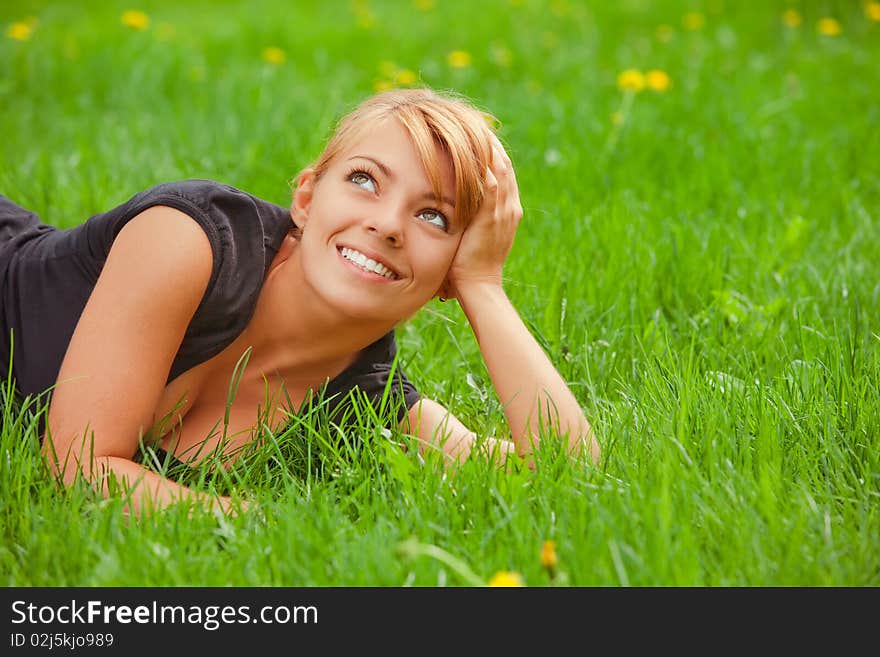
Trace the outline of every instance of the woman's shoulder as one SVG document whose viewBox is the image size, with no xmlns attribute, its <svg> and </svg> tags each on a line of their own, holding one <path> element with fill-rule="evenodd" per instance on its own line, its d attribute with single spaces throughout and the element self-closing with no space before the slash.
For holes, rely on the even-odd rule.
<svg viewBox="0 0 880 657">
<path fill-rule="evenodd" d="M 171 197 L 181 198 L 192 203 L 198 207 L 207 211 L 218 205 L 238 204 L 245 206 L 252 206 L 275 205 L 239 188 L 229 184 L 211 179 L 191 178 L 158 183 L 137 194 L 132 200 L 145 201 L 154 201 L 158 198 Z"/>
<path fill-rule="evenodd" d="M 144 189 L 114 208 L 90 219 L 93 229 L 104 233 L 110 242 L 131 218 L 153 206 L 165 205 L 186 213 L 199 223 L 208 234 L 213 246 L 219 247 L 221 242 L 251 240 L 271 248 L 277 248 L 290 226 L 289 210 L 232 185 L 212 179 L 191 178 L 161 182 Z"/>
<path fill-rule="evenodd" d="M 168 205 L 188 213 L 205 229 L 214 250 L 216 264 L 225 268 L 229 284 L 237 295 L 241 293 L 241 282 L 248 278 L 256 278 L 255 286 L 261 283 L 265 270 L 292 224 L 288 209 L 230 184 L 210 179 L 192 178 L 159 183 L 149 188 L 133 199 L 133 210 L 139 210 L 148 205 Z"/>
<path fill-rule="evenodd" d="M 187 213 L 198 221 L 208 216 L 214 203 L 218 201 L 222 202 L 225 197 L 235 197 L 244 193 L 224 183 L 205 179 L 184 179 L 154 184 L 136 193 L 114 207 L 90 218 L 89 223 L 112 223 L 116 229 L 113 236 L 126 223 L 135 216 L 155 205 L 166 205 Z"/>
<path fill-rule="evenodd" d="M 167 195 L 179 197 L 192 203 L 208 213 L 213 221 L 227 227 L 234 232 L 248 234 L 261 228 L 267 246 L 277 247 L 292 225 L 288 208 L 260 197 L 243 189 L 224 182 L 213 180 L 195 178 L 161 183 L 148 190 L 150 194 L 158 196 Z"/>
</svg>

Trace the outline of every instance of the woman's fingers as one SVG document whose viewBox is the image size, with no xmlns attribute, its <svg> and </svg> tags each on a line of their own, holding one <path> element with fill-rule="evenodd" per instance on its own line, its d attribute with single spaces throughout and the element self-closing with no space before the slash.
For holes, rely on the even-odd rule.
<svg viewBox="0 0 880 657">
<path fill-rule="evenodd" d="M 504 217 L 511 217 L 516 225 L 522 217 L 522 213 L 515 173 L 510 159 L 497 137 L 493 133 L 493 165 L 490 170 L 494 169 L 493 176 L 496 180 L 496 207 L 503 213 Z"/>
<path fill-rule="evenodd" d="M 490 200 L 493 212 L 498 208 L 503 208 L 509 186 L 509 182 L 508 167 L 505 161 L 505 156 L 499 148 L 493 145 L 493 162 L 487 170 L 486 181 L 487 200 Z"/>
<path fill-rule="evenodd" d="M 497 205 L 499 184 L 497 179 L 493 172 L 491 167 L 488 167 L 486 174 L 486 179 L 484 187 L 484 196 L 483 203 L 485 204 L 486 212 L 491 218 L 494 214 Z"/>
<path fill-rule="evenodd" d="M 503 145 L 498 137 L 495 133 L 490 133 L 490 139 L 492 148 L 500 154 L 500 159 L 508 165 L 511 163 L 509 158 Z"/>
<path fill-rule="evenodd" d="M 498 177 L 504 180 L 505 193 L 516 188 L 516 182 L 512 163 L 506 151 L 497 136 L 492 134 L 493 146 L 493 159 Z"/>
<path fill-rule="evenodd" d="M 462 285 L 466 285 L 471 281 L 490 281 L 501 284 L 503 266 L 511 247 L 521 213 L 519 195 L 512 164 L 499 140 L 493 135 L 491 146 L 491 158 L 485 172 L 482 201 L 476 215 L 464 233 L 447 279 L 446 291 L 454 294 L 443 293 L 445 297 L 458 296 Z"/>
</svg>

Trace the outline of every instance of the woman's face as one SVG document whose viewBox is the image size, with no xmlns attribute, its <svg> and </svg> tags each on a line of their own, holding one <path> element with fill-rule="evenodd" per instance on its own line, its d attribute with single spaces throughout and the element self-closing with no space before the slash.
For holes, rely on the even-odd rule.
<svg viewBox="0 0 880 657">
<path fill-rule="evenodd" d="M 371 129 L 369 134 L 338 155 L 317 181 L 310 170 L 301 177 L 294 198 L 293 216 L 303 230 L 300 245 L 301 261 L 306 281 L 327 303 L 352 318 L 397 322 L 411 315 L 437 294 L 445 280 L 462 235 L 462 228 L 456 220 L 454 171 L 449 157 L 437 152 L 443 165 L 440 173 L 443 198 L 437 199 L 408 132 L 396 118 L 391 118 Z"/>
</svg>

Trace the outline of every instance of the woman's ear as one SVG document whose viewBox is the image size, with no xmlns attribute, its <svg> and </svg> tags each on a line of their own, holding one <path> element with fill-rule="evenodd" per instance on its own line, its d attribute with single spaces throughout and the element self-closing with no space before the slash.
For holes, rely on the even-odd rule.
<svg viewBox="0 0 880 657">
<path fill-rule="evenodd" d="M 315 182 L 315 172 L 313 168 L 307 168 L 300 173 L 297 181 L 297 185 L 293 195 L 292 205 L 290 211 L 291 217 L 298 228 L 302 229 L 305 225 L 308 219 L 308 214 L 313 194 Z"/>
</svg>

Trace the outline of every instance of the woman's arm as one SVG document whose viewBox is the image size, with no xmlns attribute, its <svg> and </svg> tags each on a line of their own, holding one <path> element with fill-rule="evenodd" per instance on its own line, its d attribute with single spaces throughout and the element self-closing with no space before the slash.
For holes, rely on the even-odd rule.
<svg viewBox="0 0 880 657">
<path fill-rule="evenodd" d="M 530 453 L 542 433 L 548 431 L 567 438 L 570 453 L 575 455 L 588 454 L 595 463 L 599 459 L 599 447 L 580 406 L 563 379 L 522 321 L 501 286 L 488 283 L 473 283 L 458 287 L 458 298 L 474 332 L 496 392 L 504 408 L 512 439 L 520 456 Z"/>
<path fill-rule="evenodd" d="M 483 204 L 464 233 L 449 275 L 446 295 L 457 298 L 473 330 L 496 392 L 504 408 L 512 439 L 520 456 L 531 453 L 542 433 L 550 432 L 567 437 L 569 452 L 575 455 L 586 454 L 596 463 L 599 457 L 599 446 L 580 406 L 563 379 L 522 321 L 502 287 L 502 269 L 513 242 L 515 232 L 522 215 L 518 189 L 512 165 L 500 142 L 493 136 L 493 162 L 487 174 Z"/>
<path fill-rule="evenodd" d="M 493 286 L 474 286 L 463 293 L 460 300 L 475 333 L 495 389 L 504 406 L 512 440 L 486 438 L 482 441 L 454 415 L 434 400 L 423 398 L 411 407 L 401 426 L 402 431 L 417 436 L 421 442 L 420 451 L 439 450 L 452 462 L 464 462 L 478 444 L 483 454 L 502 465 L 513 452 L 525 457 L 536 447 L 542 432 L 552 432 L 568 439 L 568 452 L 576 456 L 587 453 L 595 464 L 599 461 L 600 450 L 591 428 L 575 398 L 558 372 L 529 332 L 503 291 Z"/>
<path fill-rule="evenodd" d="M 419 440 L 419 452 L 424 455 L 431 450 L 441 453 L 452 463 L 465 461 L 475 448 L 479 447 L 481 453 L 499 464 L 505 463 L 508 455 L 515 453 L 515 445 L 512 441 L 488 437 L 479 443 L 476 435 L 470 430 L 454 415 L 437 402 L 428 398 L 423 397 L 412 406 L 401 424 L 401 431 L 416 436 Z"/>
<path fill-rule="evenodd" d="M 213 499 L 174 483 L 132 461 L 141 436 L 153 425 L 156 406 L 165 386 L 167 376 L 186 329 L 207 288 L 213 265 L 211 246 L 202 228 L 188 215 L 170 207 L 154 206 L 130 220 L 116 237 L 105 264 L 74 331 L 52 395 L 43 450 L 52 470 L 68 485 L 80 474 L 108 495 L 110 477 L 115 477 L 130 494 L 131 510 L 137 513 L 184 499 L 209 502 L 225 511 L 229 499 Z"/>
</svg>

